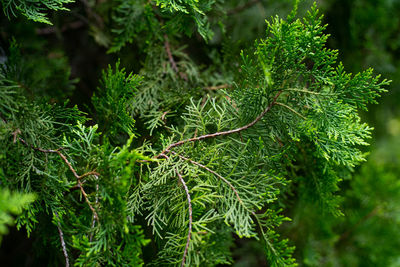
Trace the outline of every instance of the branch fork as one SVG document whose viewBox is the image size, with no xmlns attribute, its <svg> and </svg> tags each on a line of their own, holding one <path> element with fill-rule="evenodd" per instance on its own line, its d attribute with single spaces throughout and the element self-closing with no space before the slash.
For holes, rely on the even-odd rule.
<svg viewBox="0 0 400 267">
<path fill-rule="evenodd" d="M 251 211 L 245 206 L 236 189 L 228 180 L 216 172 L 204 165 L 200 163 L 190 159 L 172 150 L 174 148 L 182 145 L 186 143 L 199 141 L 205 139 L 211 138 L 215 138 L 219 136 L 224 136 L 232 134 L 237 133 L 241 134 L 241 132 L 251 127 L 263 118 L 266 113 L 270 111 L 273 106 L 277 104 L 277 100 L 283 91 L 281 89 L 274 97 L 273 99 L 266 109 L 253 120 L 253 121 L 246 125 L 236 129 L 213 133 L 187 139 L 176 142 L 169 145 L 160 153 L 153 158 L 162 158 L 169 159 L 168 153 L 178 157 L 183 160 L 187 161 L 211 173 L 228 185 L 235 195 L 241 205 L 253 215 L 256 216 L 254 212 Z M 180 172 L 179 172 L 175 166 L 175 171 L 178 177 L 180 183 L 183 185 L 187 198 L 189 213 L 189 229 L 181 266 L 182 267 L 185 265 L 186 260 L 190 242 L 191 238 L 192 228 L 192 206 L 190 194 L 189 190 Z"/>
<path fill-rule="evenodd" d="M 93 218 L 98 221 L 100 220 L 96 211 L 90 202 L 86 193 L 83 187 L 83 183 L 82 183 L 81 179 L 90 175 L 92 175 L 99 176 L 100 174 L 94 171 L 89 172 L 81 175 L 78 175 L 76 171 L 72 166 L 72 165 L 63 153 L 59 152 L 65 148 L 62 148 L 62 147 L 54 150 L 50 149 L 45 149 L 28 144 L 24 139 L 13 134 L 14 138 L 18 138 L 19 141 L 26 146 L 29 147 L 34 150 L 44 153 L 54 153 L 58 155 L 65 163 L 73 174 L 77 181 L 77 185 L 81 192 L 85 200 L 93 214 Z"/>
</svg>

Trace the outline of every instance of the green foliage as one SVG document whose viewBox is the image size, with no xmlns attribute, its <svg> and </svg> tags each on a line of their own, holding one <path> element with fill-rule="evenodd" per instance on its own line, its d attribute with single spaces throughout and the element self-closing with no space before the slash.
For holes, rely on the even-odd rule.
<svg viewBox="0 0 400 267">
<path fill-rule="evenodd" d="M 7 189 L 2 188 L 0 196 L 0 244 L 2 240 L 2 236 L 8 233 L 8 229 L 7 226 L 11 226 L 15 223 L 12 215 L 18 215 L 22 213 L 22 210 L 28 208 L 28 205 L 35 200 L 34 194 L 26 194 L 11 192 Z"/>
<path fill-rule="evenodd" d="M 206 12 L 211 10 L 212 6 L 216 2 L 213 0 L 202 0 L 198 1 L 194 0 L 178 1 L 160 0 L 156 0 L 156 5 L 160 6 L 161 10 L 166 12 L 169 15 L 176 16 L 175 21 L 169 27 L 177 28 L 181 31 L 184 31 L 186 34 L 191 35 L 191 30 L 187 27 L 184 28 L 181 26 L 191 21 L 187 19 L 190 19 L 194 21 L 200 35 L 206 40 L 210 40 L 212 36 L 212 32 L 209 28 L 209 24 L 207 20 Z"/>
<path fill-rule="evenodd" d="M 112 19 L 116 26 L 112 31 L 114 38 L 109 52 L 117 52 L 125 45 L 139 39 L 142 41 L 138 44 L 147 46 L 155 41 L 164 38 L 161 29 L 164 28 L 172 34 L 176 35 L 182 33 L 191 36 L 195 27 L 205 41 L 210 41 L 213 35 L 207 15 L 215 4 L 215 0 L 187 1 L 172 1 L 156 0 L 154 4 L 153 1 L 119 1 L 119 5 L 114 8 Z"/>
<path fill-rule="evenodd" d="M 3 7 L 3 11 L 7 17 L 13 16 L 17 16 L 16 12 L 18 12 L 29 19 L 34 21 L 48 24 L 52 24 L 48 18 L 46 12 L 49 10 L 53 10 L 57 11 L 62 10 L 68 10 L 64 5 L 74 2 L 74 0 L 50 0 L 40 1 L 18 0 L 2 0 L 1 3 Z"/>
<path fill-rule="evenodd" d="M 24 94 L 24 90 L 16 82 L 8 80 L 10 67 L 7 63 L 3 68 L 1 86 L 6 90 L 1 90 L 1 98 L 8 100 L 2 107 L 1 164 L 3 170 L 2 185 L 14 188 L 21 188 L 36 195 L 38 200 L 17 219 L 17 227 L 25 226 L 28 233 L 45 231 L 46 225 L 38 219 L 43 216 L 52 218 L 54 227 L 62 228 L 65 234 L 65 243 L 73 248 L 76 255 L 76 265 L 114 264 L 141 264 L 141 247 L 148 243 L 140 227 L 127 223 L 126 196 L 128 192 L 133 164 L 137 159 L 148 159 L 135 151 L 129 152 L 126 147 L 119 151 L 106 145 L 100 147 L 97 125 L 88 127 L 82 124 L 87 120 L 77 108 L 68 108 L 64 106 L 50 105 L 39 100 L 32 103 Z M 106 97 L 118 104 L 118 97 L 123 97 L 132 92 L 133 87 L 137 82 L 135 76 L 129 76 L 127 81 L 123 70 L 119 70 L 117 65 L 116 75 L 110 68 L 105 80 Z M 59 236 L 48 233 L 42 236 L 41 242 L 46 242 L 48 238 L 60 248 Z M 107 111 L 108 106 L 99 104 L 99 112 Z M 83 183 L 88 193 L 80 189 Z M 100 178 L 95 169 L 102 172 Z M 124 167 L 130 160 L 129 169 Z M 8 161 L 12 157 L 14 161 Z M 91 209 L 97 209 L 96 213 Z M 76 193 L 77 188 L 80 193 Z"/>
<path fill-rule="evenodd" d="M 7 64 L 0 66 L 2 74 L 8 83 L 19 87 L 19 92 L 25 95 L 30 99 L 34 99 L 51 103 L 58 102 L 64 103 L 66 97 L 70 96 L 78 79 L 70 80 L 70 70 L 67 59 L 63 55 L 63 53 L 56 51 L 48 54 L 42 53 L 35 55 L 28 55 L 21 53 L 22 48 L 20 48 L 15 39 L 12 39 L 9 50 L 9 55 L 7 59 Z M 43 50 L 46 44 L 40 44 Z M 2 103 L 9 103 L 10 99 L 7 100 Z"/>
<path fill-rule="evenodd" d="M 365 160 L 364 146 L 368 146 L 372 128 L 362 121 L 358 112 L 363 111 L 382 94 L 389 83 L 373 73 L 372 69 L 353 75 L 344 71 L 343 63 L 337 63 L 338 51 L 325 47 L 329 36 L 315 3 L 302 19 L 297 18 L 298 0 L 286 20 L 277 15 L 268 20 L 265 36 L 251 45 L 233 44 L 224 27 L 222 14 L 235 14 L 252 2 L 229 11 L 224 1 L 160 1 L 119 1 L 115 3 L 102 3 L 94 9 L 89 3 L 85 5 L 89 26 L 114 41 L 107 51 L 122 59 L 103 70 L 99 84 L 90 99 L 80 101 L 71 74 L 81 70 L 73 59 L 72 72 L 62 54 L 40 60 L 40 53 L 30 57 L 12 41 L 7 58 L 0 70 L 0 162 L 1 188 L 26 193 L 16 198 L 16 209 L 29 203 L 29 195 L 38 198 L 17 217 L 17 228 L 23 227 L 38 240 L 39 251 L 50 242 L 54 248 L 46 257 L 48 265 L 72 264 L 76 266 L 211 266 L 234 263 L 234 247 L 245 238 L 256 240 L 262 245 L 267 263 L 272 266 L 321 265 L 325 256 L 332 263 L 342 261 L 335 258 L 336 246 L 346 241 L 346 231 L 340 238 L 333 230 L 343 223 L 343 229 L 362 218 L 364 210 L 372 210 L 374 215 L 395 214 L 391 204 L 376 207 L 376 199 L 363 199 L 373 188 L 396 182 L 393 175 L 387 175 L 376 185 L 373 178 L 357 178 L 350 182 L 353 169 Z M 356 251 L 369 250 L 372 255 L 389 254 L 391 249 L 378 251 L 362 241 L 379 235 L 379 228 L 371 235 L 360 234 L 351 248 Z M 343 264 L 392 263 L 397 259 L 357 261 L 349 253 L 336 252 L 344 257 Z M 223 39 L 223 44 L 208 45 L 214 31 Z M 86 106 L 88 115 L 65 99 Z M 351 190 L 340 191 L 343 181 L 350 183 Z M 396 200 L 398 187 L 386 194 Z M 58 35 L 70 28 L 66 26 L 54 29 Z M 200 41 L 192 37 L 195 28 L 200 33 Z M 391 234 L 397 225 L 396 221 L 385 234 Z M 362 176 L 374 172 L 368 168 Z M 364 207 L 358 214 L 356 205 Z M 57 10 L 65 2 L 57 2 Z M 215 22 L 222 23 L 218 31 Z M 85 39 L 85 45 L 95 45 Z"/>
<path fill-rule="evenodd" d="M 368 157 L 369 161 L 363 166 L 358 174 L 349 182 L 349 186 L 343 193 L 341 204 L 344 216 L 339 219 L 328 215 L 321 216 L 312 205 L 298 205 L 304 207 L 293 215 L 293 224 L 288 227 L 289 236 L 304 249 L 299 256 L 304 266 L 337 265 L 372 266 L 398 266 L 399 255 L 391 250 L 399 245 L 399 220 L 397 204 L 400 196 L 400 191 L 398 177 L 398 160 L 399 144 L 397 134 L 382 142 L 377 149 Z M 307 219 L 299 219 L 304 217 Z"/>
<path fill-rule="evenodd" d="M 150 1 L 120 1 L 119 6 L 115 8 L 115 13 L 113 19 L 118 27 L 118 28 L 112 30 L 116 36 L 110 49 L 109 52 L 114 52 L 118 51 L 127 43 L 132 43 L 136 38 L 140 37 L 140 34 L 156 35 L 158 31 L 157 27 L 159 26 L 152 8 Z"/>
<path fill-rule="evenodd" d="M 135 121 L 130 115 L 129 112 L 128 100 L 134 98 L 137 88 L 140 84 L 141 78 L 136 75 L 130 74 L 127 76 L 124 68 L 119 69 L 120 62 L 116 62 L 115 71 L 109 66 L 107 71 L 102 72 L 102 79 L 98 90 L 98 94 L 93 95 L 92 102 L 96 112 L 97 117 L 97 121 L 103 125 L 103 129 L 102 131 L 105 136 L 112 138 L 119 133 L 132 134 Z"/>
</svg>

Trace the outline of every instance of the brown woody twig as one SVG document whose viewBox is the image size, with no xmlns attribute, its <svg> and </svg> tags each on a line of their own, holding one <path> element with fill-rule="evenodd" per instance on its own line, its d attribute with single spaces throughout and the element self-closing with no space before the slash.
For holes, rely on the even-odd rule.
<svg viewBox="0 0 400 267">
<path fill-rule="evenodd" d="M 164 35 L 164 40 L 165 38 L 164 44 L 168 57 L 170 63 L 173 70 L 177 73 L 179 73 L 179 71 L 176 63 L 171 52 L 170 45 L 168 39 L 168 37 L 165 33 Z"/>
<path fill-rule="evenodd" d="M 251 122 L 248 124 L 239 128 L 238 128 L 231 130 L 213 133 L 214 134 L 208 134 L 179 141 L 175 143 L 171 144 L 158 155 L 155 157 L 157 158 L 169 152 L 172 148 L 177 147 L 189 142 L 199 141 L 204 139 L 213 138 L 220 136 L 230 135 L 231 134 L 238 133 L 251 127 L 261 120 L 261 119 L 276 103 L 277 98 L 279 97 L 282 92 L 283 91 L 279 91 L 274 97 L 272 101 L 268 107 L 258 116 Z"/>
<path fill-rule="evenodd" d="M 307 120 L 307 118 L 302 115 L 298 112 L 289 106 L 283 103 L 277 102 L 275 102 L 275 104 L 280 106 L 284 107 L 292 112 L 303 119 L 303 120 Z"/>
<path fill-rule="evenodd" d="M 225 178 L 216 172 L 212 170 L 206 166 L 202 164 L 190 159 L 183 156 L 179 154 L 174 151 L 168 151 L 171 153 L 177 156 L 186 161 L 188 161 L 193 164 L 201 168 L 202 168 L 218 177 L 220 179 L 228 185 L 232 190 L 235 194 L 238 200 L 241 204 L 243 203 L 235 187 Z"/>
<path fill-rule="evenodd" d="M 96 191 L 95 204 L 97 205 L 99 201 L 99 197 L 98 194 L 99 190 L 98 177 L 97 175 L 94 175 L 96 179 Z M 93 229 L 95 226 L 96 220 L 94 216 L 94 213 L 93 215 L 92 224 L 91 228 Z M 89 239 L 91 243 L 93 236 L 93 232 L 92 232 Z"/>
<path fill-rule="evenodd" d="M 68 267 L 69 267 L 69 258 L 66 246 L 64 239 L 64 237 L 63 233 L 61 229 L 61 225 L 59 221 L 59 219 L 60 219 L 58 214 L 56 210 L 55 213 L 55 214 L 57 218 L 57 226 L 60 238 L 62 248 L 65 259 L 65 266 Z"/>
<path fill-rule="evenodd" d="M 180 72 L 176 63 L 173 57 L 171 50 L 170 44 L 168 40 L 168 37 L 165 33 L 164 35 L 164 40 L 165 38 L 164 45 L 165 49 L 167 53 L 168 58 L 171 66 L 175 73 L 179 74 L 179 77 L 186 81 L 188 81 L 188 78 L 186 74 L 182 72 Z"/>
<path fill-rule="evenodd" d="M 186 194 L 188 203 L 189 217 L 188 234 L 184 252 L 182 260 L 181 267 L 184 267 L 185 264 L 188 251 L 191 238 L 192 228 L 192 209 L 190 193 L 188 188 L 182 176 L 176 168 L 175 167 L 175 171 L 178 177 L 179 181 L 183 186 Z M 165 159 L 169 159 L 169 156 L 165 154 L 163 154 L 159 155 L 165 158 Z"/>
<path fill-rule="evenodd" d="M 185 264 L 186 259 L 190 242 L 191 238 L 192 226 L 192 210 L 191 199 L 189 191 L 187 186 L 182 176 L 176 168 L 175 170 L 178 176 L 179 180 L 182 184 L 183 186 L 187 197 L 189 214 L 189 226 L 187 240 L 185 248 L 181 265 L 181 267 L 183 267 Z"/>
<path fill-rule="evenodd" d="M 80 176 L 77 173 L 68 160 L 65 155 L 60 152 L 63 148 L 59 148 L 55 150 L 48 149 L 44 149 L 30 145 L 23 139 L 20 137 L 18 137 L 18 140 L 26 146 L 31 148 L 34 150 L 44 153 L 56 153 L 65 163 L 73 174 L 77 180 L 78 186 L 81 192 L 85 199 L 85 200 L 93 214 L 93 216 L 98 222 L 98 216 L 96 211 L 91 204 L 85 191 L 84 190 L 82 180 L 80 179 L 89 175 L 95 175 L 99 176 L 100 174 L 94 171 L 86 173 Z"/>
</svg>

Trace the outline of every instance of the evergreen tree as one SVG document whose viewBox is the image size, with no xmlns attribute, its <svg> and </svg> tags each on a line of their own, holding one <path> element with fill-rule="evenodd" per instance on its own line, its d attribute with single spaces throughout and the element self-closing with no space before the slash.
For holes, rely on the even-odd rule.
<svg viewBox="0 0 400 267">
<path fill-rule="evenodd" d="M 390 82 L 374 75 L 372 68 L 352 76 L 338 60 L 338 51 L 326 47 L 328 36 L 315 3 L 302 19 L 297 16 L 298 2 L 285 20 L 276 15 L 267 20 L 267 30 L 254 44 L 234 42 L 227 32 L 229 17 L 257 2 L 194 1 L 121 1 L 99 3 L 86 1 L 68 8 L 75 17 L 87 16 L 77 23 L 54 12 L 54 27 L 43 28 L 24 20 L 8 24 L 9 45 L 0 70 L 0 184 L 3 195 L 0 199 L 0 234 L 6 234 L 5 225 L 13 224 L 9 212 L 15 213 L 17 229 L 23 228 L 37 239 L 37 258 L 45 258 L 48 265 L 105 266 L 139 266 L 144 264 L 158 266 L 211 266 L 234 263 L 232 249 L 239 238 L 253 238 L 262 244 L 269 266 L 296 266 L 294 243 L 301 244 L 290 229 L 289 214 L 321 220 L 329 216 L 332 228 L 342 215 L 339 182 L 352 176 L 353 168 L 366 160 L 362 147 L 368 144 L 372 128 L 362 122 L 358 114 L 383 93 Z M 72 79 L 68 59 L 59 47 L 46 48 L 46 42 L 37 36 L 61 33 L 88 23 L 93 40 L 106 48 L 113 62 L 102 71 L 100 81 L 89 101 L 77 101 L 76 79 Z M 50 10 L 67 10 L 68 1 L 2 1 L 3 10 L 9 20 L 20 15 L 37 22 L 50 23 Z M 370 189 L 356 177 L 353 182 L 358 191 L 350 194 L 344 210 L 349 209 Z M 27 27 L 30 32 L 21 38 L 21 27 Z M 53 250 L 44 250 L 47 243 L 55 245 Z M 303 227 L 313 227 L 305 218 Z M 284 222 L 287 230 L 283 232 L 280 227 Z M 344 242 L 346 234 L 335 242 Z"/>
</svg>

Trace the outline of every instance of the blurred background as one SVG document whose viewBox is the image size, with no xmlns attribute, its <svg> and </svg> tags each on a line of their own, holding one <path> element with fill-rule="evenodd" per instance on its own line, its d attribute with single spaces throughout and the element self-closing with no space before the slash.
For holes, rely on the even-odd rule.
<svg viewBox="0 0 400 267">
<path fill-rule="evenodd" d="M 296 248 L 295 255 L 300 266 L 400 266 L 400 108 L 400 19 L 400 0 L 321 0 L 316 2 L 328 26 L 326 32 L 331 35 L 328 44 L 329 48 L 339 49 L 339 57 L 348 72 L 356 73 L 371 67 L 384 78 L 392 81 L 387 93 L 379 100 L 379 104 L 370 106 L 369 111 L 362 114 L 364 120 L 375 128 L 371 145 L 365 151 L 369 153 L 368 161 L 355 169 L 353 178 L 344 178 L 341 184 L 341 205 L 344 216 L 336 217 L 330 214 L 322 214 L 311 204 L 296 200 L 286 214 L 293 221 L 282 226 L 280 230 L 283 236 L 288 237 Z M 114 63 L 119 58 L 128 71 L 139 72 L 145 59 L 138 46 L 135 42 L 114 55 L 107 52 L 112 33 L 102 28 L 96 17 L 87 10 L 93 10 L 105 18 L 112 1 L 97 1 L 78 1 L 70 5 L 71 12 L 59 12 L 49 15 L 55 26 L 34 23 L 18 17 L 9 21 L 3 14 L 0 18 L 0 60 L 4 60 L 11 39 L 15 38 L 25 56 L 26 71 L 34 71 L 41 64 L 47 64 L 49 73 L 42 74 L 30 83 L 38 83 L 38 88 L 43 88 L 43 95 L 51 95 L 55 86 L 58 90 L 50 100 L 54 102 L 69 98 L 71 104 L 77 104 L 81 110 L 90 110 L 90 98 L 97 86 L 101 71 L 110 63 Z M 184 37 L 195 63 L 207 65 L 212 58 L 213 50 L 206 50 L 208 46 L 218 51 L 230 49 L 232 54 L 252 45 L 257 38 L 263 38 L 266 27 L 265 20 L 276 15 L 284 17 L 293 9 L 293 0 L 232 0 L 234 1 L 215 1 L 225 9 L 223 21 L 226 27 L 220 27 L 217 22 L 212 27 L 215 33 L 213 39 L 206 45 L 199 36 Z M 27 259 L 35 240 L 25 238 L 25 233 L 19 233 L 15 229 L 1 242 L 0 257 L 8 266 L 19 265 L 18 261 L 6 262 L 23 254 Z M 267 266 L 263 250 L 258 242 L 246 240 L 237 240 L 234 250 L 235 266 Z M 299 18 L 307 11 L 314 1 L 305 0 L 300 3 Z M 65 82 L 55 84 L 51 77 L 57 77 Z M 227 39 L 233 46 L 226 47 Z M 32 266 L 25 260 L 25 266 Z"/>
</svg>

